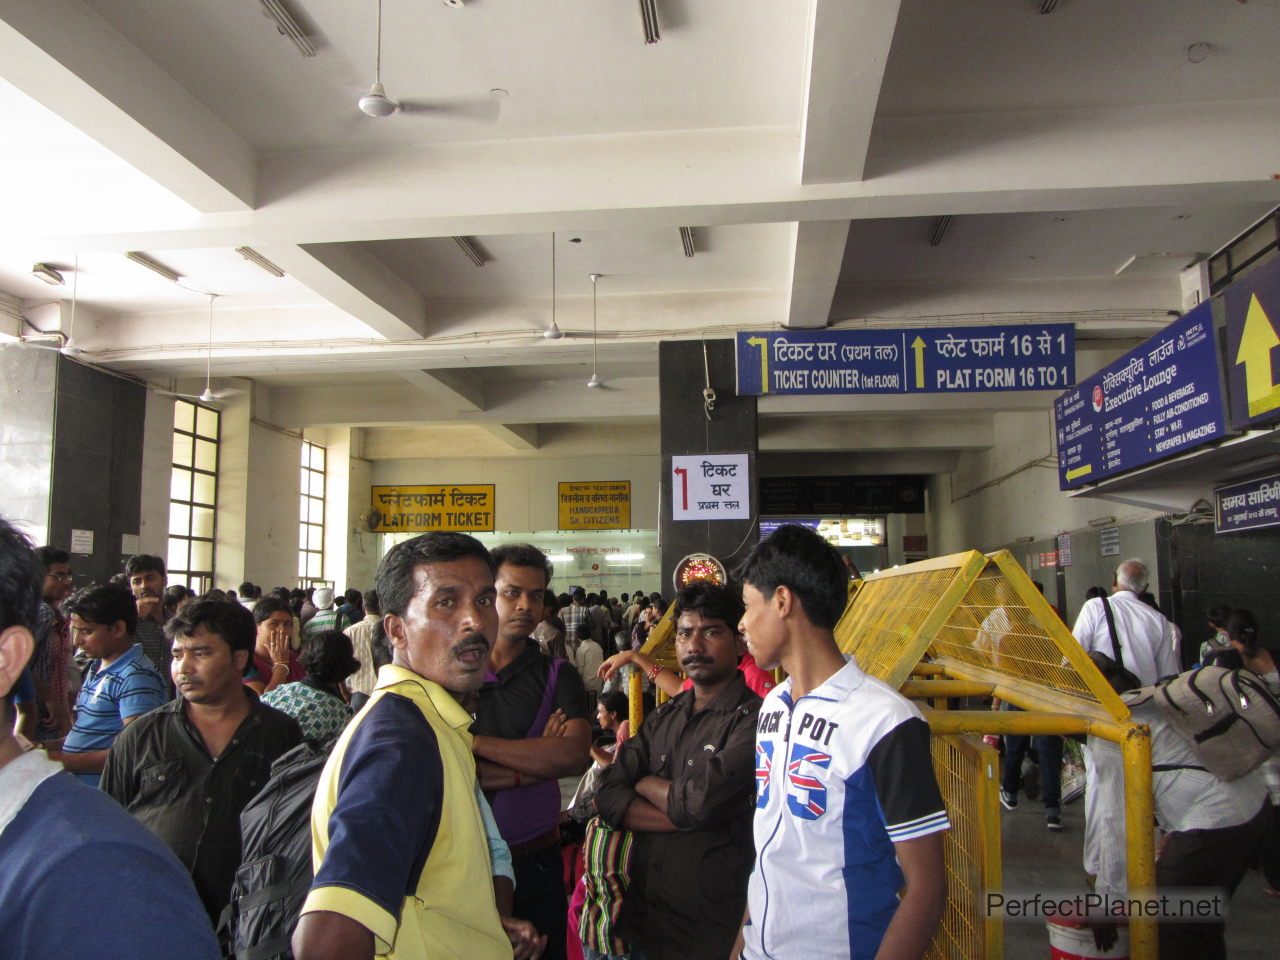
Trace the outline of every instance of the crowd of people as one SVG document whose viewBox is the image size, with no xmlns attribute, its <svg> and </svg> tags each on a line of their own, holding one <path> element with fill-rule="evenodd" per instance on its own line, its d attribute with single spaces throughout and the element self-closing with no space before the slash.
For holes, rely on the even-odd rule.
<svg viewBox="0 0 1280 960">
<path fill-rule="evenodd" d="M 832 633 L 846 605 L 849 573 L 839 554 L 809 529 L 784 525 L 750 551 L 732 586 L 699 581 L 676 594 L 672 610 L 676 672 L 641 651 L 666 602 L 658 594 L 552 593 L 553 564 L 534 546 L 508 543 L 491 551 L 466 534 L 432 533 L 395 545 L 380 562 L 374 589 L 335 597 L 331 588 L 192 592 L 169 587 L 160 558 L 133 556 L 117 580 L 72 591 L 68 554 L 31 544 L 0 519 L 0 934 L 12 955 L 199 958 L 227 955 L 243 878 L 241 815 L 304 741 L 320 756 L 307 791 L 310 878 L 285 917 L 297 960 L 368 957 L 665 959 L 922 956 L 947 899 L 942 834 L 951 826 L 932 770 L 928 727 L 917 707 L 839 652 Z M 1187 761 L 1187 745 L 1144 712 L 1153 734 L 1155 810 L 1165 835 L 1156 869 L 1160 886 L 1234 888 L 1260 849 L 1274 890 L 1276 764 L 1228 783 Z M 1180 670 L 1178 630 L 1142 595 L 1147 571 L 1138 560 L 1122 563 L 1109 594 L 1086 601 L 1072 631 L 1118 690 L 1151 683 Z M 1123 777 L 1115 745 L 1089 738 L 1084 865 L 1101 891 L 1124 892 Z M 1279 692 L 1276 656 L 1247 611 L 1218 609 L 1202 662 L 1252 672 Z M 1161 928 L 1162 957 L 1221 956 L 1222 925 Z M 1026 748 L 1052 763 L 1052 748 L 1008 738 L 1001 801 L 1014 810 Z M 667 698 L 632 731 L 624 685 L 633 676 Z M 94 902 L 94 925 L 49 922 L 68 902 Z M 566 812 L 559 781 L 583 777 Z M 1055 827 L 1058 797 L 1045 790 L 1047 825 Z"/>
<path fill-rule="evenodd" d="M 295 957 L 612 957 L 649 958 L 811 956 L 814 939 L 805 911 L 783 904 L 798 883 L 832 912 L 823 955 L 871 956 L 882 944 L 917 957 L 932 934 L 946 897 L 940 833 L 948 824 L 929 761 L 927 729 L 916 708 L 841 656 L 831 635 L 847 594 L 848 571 L 833 548 L 804 528 L 785 527 L 755 549 L 741 570 L 742 589 L 699 582 L 676 596 L 674 643 L 682 677 L 638 652 L 666 605 L 659 595 L 551 594 L 552 565 L 538 549 L 517 543 L 490 551 L 466 534 L 427 534 L 391 548 L 379 567 L 375 589 L 335 599 L 330 590 L 261 592 L 254 584 L 196 595 L 169 587 L 160 558 L 132 557 L 118 579 L 70 593 L 70 557 L 52 547 L 36 549 L 0 520 L 0 690 L 6 695 L 0 765 L 0 936 L 15 956 L 214 957 L 228 951 L 227 923 L 243 880 L 240 815 L 306 739 L 327 759 L 308 793 L 312 878 L 290 923 Z M 588 822 L 576 866 L 566 869 L 560 781 L 590 768 L 595 774 L 577 809 Z M 635 673 L 671 697 L 631 732 L 621 684 Z M 50 922 L 67 903 L 94 902 L 92 925 Z"/>
</svg>

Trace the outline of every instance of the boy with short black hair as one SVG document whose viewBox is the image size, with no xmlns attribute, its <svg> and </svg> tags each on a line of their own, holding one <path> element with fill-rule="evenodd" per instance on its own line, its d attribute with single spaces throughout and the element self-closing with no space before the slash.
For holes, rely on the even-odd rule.
<svg viewBox="0 0 1280 960">
<path fill-rule="evenodd" d="M 167 699 L 165 685 L 156 668 L 133 637 L 138 618 L 133 595 L 122 586 L 94 584 L 77 591 L 66 603 L 63 611 L 70 617 L 72 636 L 91 661 L 78 697 L 74 725 L 63 741 L 48 744 L 50 758 L 59 761 L 87 785 L 96 788 L 110 748 L 120 732 L 134 720 L 161 705 Z"/>
<path fill-rule="evenodd" d="M 746 609 L 739 628 L 761 668 L 784 667 L 789 677 L 769 693 L 760 709 L 756 740 L 755 868 L 749 884 L 748 907 L 735 958 L 920 958 L 934 934 L 945 904 L 946 885 L 941 832 L 950 826 L 932 770 L 928 728 L 918 709 L 885 683 L 866 674 L 840 653 L 832 633 L 847 603 L 848 572 L 838 552 L 812 530 L 785 524 L 755 547 L 739 571 Z"/>
</svg>

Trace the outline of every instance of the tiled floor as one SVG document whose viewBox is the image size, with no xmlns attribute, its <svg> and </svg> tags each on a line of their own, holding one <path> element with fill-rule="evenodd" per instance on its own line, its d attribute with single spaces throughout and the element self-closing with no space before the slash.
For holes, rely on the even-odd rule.
<svg viewBox="0 0 1280 960">
<path fill-rule="evenodd" d="M 1004 860 L 1004 886 L 1006 891 L 1072 891 L 1085 889 L 1081 858 L 1083 835 L 1083 804 L 1079 802 L 1066 806 L 1063 814 L 1064 830 L 1055 834 L 1045 829 L 1042 806 L 1022 798 L 1016 811 L 1002 811 L 1002 836 Z M 1263 894 L 1264 880 L 1255 869 L 1247 875 L 1231 904 L 1231 913 L 1227 925 L 1228 956 L 1233 960 L 1276 960 L 1280 955 L 1280 901 Z M 1037 960 L 1050 957 L 1048 934 L 1042 922 L 1006 922 L 1005 927 L 1005 957 L 1009 960 Z"/>
</svg>

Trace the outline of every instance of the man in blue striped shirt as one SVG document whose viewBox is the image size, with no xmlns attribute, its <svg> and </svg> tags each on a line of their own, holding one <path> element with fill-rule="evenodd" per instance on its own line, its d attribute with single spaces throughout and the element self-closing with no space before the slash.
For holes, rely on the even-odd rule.
<svg viewBox="0 0 1280 960">
<path fill-rule="evenodd" d="M 77 700 L 75 722 L 62 744 L 50 744 L 49 755 L 89 786 L 97 787 L 111 745 L 124 726 L 166 701 L 164 684 L 155 667 L 132 637 L 137 623 L 137 606 L 131 594 L 121 586 L 95 584 L 78 591 L 63 608 L 70 614 L 73 642 L 82 647 L 92 660 Z"/>
</svg>

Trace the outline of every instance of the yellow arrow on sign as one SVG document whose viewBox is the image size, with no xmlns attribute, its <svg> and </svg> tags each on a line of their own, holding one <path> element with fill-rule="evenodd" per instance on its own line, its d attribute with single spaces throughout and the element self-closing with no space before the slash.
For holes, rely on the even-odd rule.
<svg viewBox="0 0 1280 960">
<path fill-rule="evenodd" d="M 1249 416 L 1254 417 L 1280 407 L 1280 389 L 1273 382 L 1271 350 L 1280 344 L 1280 339 L 1256 294 L 1252 294 L 1250 301 L 1235 362 L 1245 366 L 1246 392 Z"/>
<path fill-rule="evenodd" d="M 924 353 L 927 343 L 918 335 L 911 345 L 911 347 L 915 352 L 915 373 L 917 389 L 923 389 L 925 376 Z"/>
<path fill-rule="evenodd" d="M 761 375 L 761 393 L 766 395 L 769 391 L 768 384 L 767 339 L 760 337 L 751 337 L 746 340 L 747 345 L 753 345 L 758 347 L 760 351 Z"/>
</svg>

